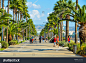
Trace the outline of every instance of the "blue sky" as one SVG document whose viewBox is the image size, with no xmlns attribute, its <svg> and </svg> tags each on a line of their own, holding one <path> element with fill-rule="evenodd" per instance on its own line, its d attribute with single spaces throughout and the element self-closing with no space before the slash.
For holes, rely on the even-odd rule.
<svg viewBox="0 0 86 63">
<path fill-rule="evenodd" d="M 29 13 L 31 17 L 32 18 L 35 25 L 42 24 L 40 25 L 44 24 L 46 24 L 42 22 L 47 22 L 47 18 L 49 13 L 53 12 L 54 4 L 59 0 L 27 0 L 27 4 Z M 80 6 L 85 5 L 86 5 L 86 0 L 78 0 L 78 2 Z M 69 25 L 70 26 L 75 26 L 75 23 L 74 22 L 70 22 Z M 5 7 L 6 6 L 8 1 L 3 2 L 5 3 Z M 13 14 L 12 10 L 10 10 L 10 14 Z M 76 2 L 76 0 L 71 0 L 74 2 Z M 65 21 L 64 24 L 65 26 Z"/>
</svg>

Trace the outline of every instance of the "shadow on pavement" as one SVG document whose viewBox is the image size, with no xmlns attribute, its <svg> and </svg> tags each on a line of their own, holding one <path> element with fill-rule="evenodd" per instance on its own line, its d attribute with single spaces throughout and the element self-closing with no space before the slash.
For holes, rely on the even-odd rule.
<svg viewBox="0 0 86 63">
<path fill-rule="evenodd" d="M 28 46 L 48 46 L 46 45 L 25 45 Z"/>
</svg>

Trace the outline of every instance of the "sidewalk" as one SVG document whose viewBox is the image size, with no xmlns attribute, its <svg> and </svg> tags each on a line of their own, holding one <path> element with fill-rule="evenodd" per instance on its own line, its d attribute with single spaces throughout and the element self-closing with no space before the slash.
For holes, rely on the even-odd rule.
<svg viewBox="0 0 86 63">
<path fill-rule="evenodd" d="M 73 52 L 67 50 L 68 47 L 61 47 L 60 45 L 60 48 L 56 47 L 53 47 L 53 43 L 39 43 L 38 41 L 34 43 L 31 43 L 28 41 L 25 42 L 18 45 L 12 45 L 7 49 L 2 52 L 0 52 L 0 57 L 83 57 L 75 54 L 73 54 Z"/>
</svg>

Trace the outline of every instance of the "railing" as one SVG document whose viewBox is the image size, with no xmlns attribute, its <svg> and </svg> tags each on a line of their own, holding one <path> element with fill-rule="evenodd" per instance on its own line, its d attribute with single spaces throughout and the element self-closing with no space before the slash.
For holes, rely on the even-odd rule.
<svg viewBox="0 0 86 63">
<path fill-rule="evenodd" d="M 50 42 L 56 35 L 55 35 L 48 41 Z"/>
</svg>

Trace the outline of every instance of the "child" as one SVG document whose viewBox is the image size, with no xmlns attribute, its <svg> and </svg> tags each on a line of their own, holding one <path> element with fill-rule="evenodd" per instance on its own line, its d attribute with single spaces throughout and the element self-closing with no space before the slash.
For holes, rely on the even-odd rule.
<svg viewBox="0 0 86 63">
<path fill-rule="evenodd" d="M 56 39 L 57 41 L 56 46 L 57 44 L 59 48 L 59 37 L 58 35 Z"/>
<path fill-rule="evenodd" d="M 54 42 L 54 48 L 56 44 L 56 37 L 55 35 Z"/>
<path fill-rule="evenodd" d="M 48 39 L 46 36 L 46 43 Z"/>
</svg>

